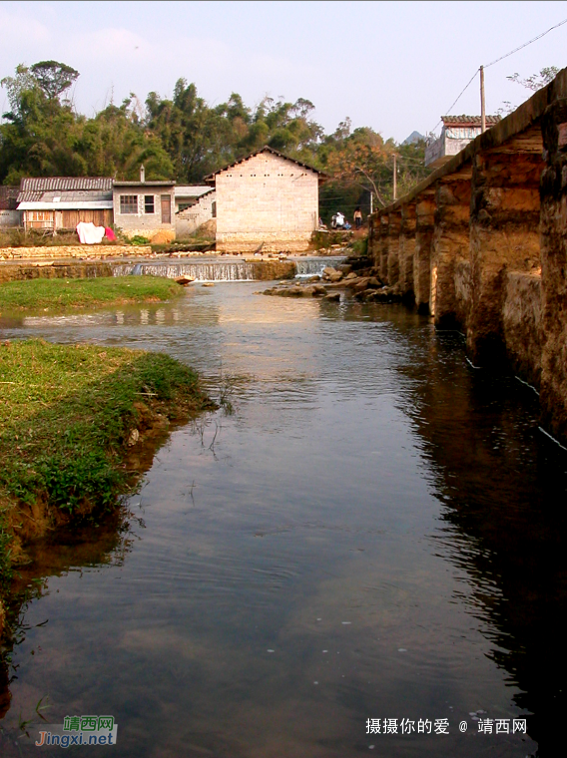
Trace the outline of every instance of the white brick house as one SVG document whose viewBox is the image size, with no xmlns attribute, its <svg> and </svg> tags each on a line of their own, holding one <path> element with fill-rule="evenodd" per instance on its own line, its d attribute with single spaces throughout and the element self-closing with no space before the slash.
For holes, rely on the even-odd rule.
<svg viewBox="0 0 567 758">
<path fill-rule="evenodd" d="M 319 184 L 323 179 L 323 175 L 315 169 L 285 156 L 269 147 L 264 147 L 259 151 L 207 177 L 206 181 L 215 186 L 217 219 L 216 236 L 216 246 L 218 251 L 245 252 L 256 250 L 261 246 L 262 251 L 277 251 L 302 252 L 308 249 L 312 232 L 317 229 L 319 216 Z"/>
</svg>

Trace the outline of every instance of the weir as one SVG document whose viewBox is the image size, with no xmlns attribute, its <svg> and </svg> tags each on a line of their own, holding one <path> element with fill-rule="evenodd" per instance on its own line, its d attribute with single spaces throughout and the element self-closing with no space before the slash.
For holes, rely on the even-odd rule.
<svg viewBox="0 0 567 758">
<path fill-rule="evenodd" d="M 563 69 L 549 85 L 535 93 L 525 104 L 476 139 L 417 186 L 412 192 L 372 215 L 369 220 L 369 252 L 380 277 L 423 312 L 429 312 L 437 326 L 455 328 L 464 333 L 471 362 L 478 366 L 510 365 L 519 376 L 540 390 L 542 415 L 551 432 L 567 439 L 567 362 L 564 349 L 567 332 L 567 69 Z"/>
<path fill-rule="evenodd" d="M 344 260 L 344 256 L 340 257 L 330 257 L 304 258 L 293 260 L 248 261 L 244 260 L 228 261 L 221 259 L 212 259 L 195 262 L 163 262 L 119 263 L 113 264 L 113 276 L 136 275 L 150 275 L 176 279 L 184 276 L 193 278 L 200 282 L 227 282 L 265 280 L 280 278 L 307 277 L 321 275 L 325 266 L 334 266 Z"/>
</svg>

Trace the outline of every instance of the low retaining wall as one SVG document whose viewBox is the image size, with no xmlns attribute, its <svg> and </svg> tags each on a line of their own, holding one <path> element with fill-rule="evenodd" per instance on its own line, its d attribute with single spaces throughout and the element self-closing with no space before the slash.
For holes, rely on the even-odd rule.
<svg viewBox="0 0 567 758">
<path fill-rule="evenodd" d="M 18 281 L 42 278 L 54 279 L 59 278 L 71 279 L 105 277 L 113 276 L 113 266 L 109 263 L 56 263 L 47 265 L 19 264 L 0 266 L 0 282 Z"/>
<path fill-rule="evenodd" d="M 66 258 L 88 260 L 99 260 L 107 258 L 136 256 L 141 257 L 151 255 L 151 245 L 54 245 L 52 246 L 22 247 L 0 248 L 0 260 L 57 260 Z"/>
</svg>

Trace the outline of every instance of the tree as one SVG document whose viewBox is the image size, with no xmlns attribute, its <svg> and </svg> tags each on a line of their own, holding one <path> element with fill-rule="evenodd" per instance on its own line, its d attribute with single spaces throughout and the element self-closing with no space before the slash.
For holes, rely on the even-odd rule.
<svg viewBox="0 0 567 758">
<path fill-rule="evenodd" d="M 110 105 L 86 123 L 78 149 L 86 161 L 89 174 L 95 176 L 109 176 L 121 180 L 138 180 L 140 165 L 144 164 L 147 178 L 155 180 L 170 179 L 174 174 L 173 164 L 160 139 L 149 131 L 140 119 L 137 98 L 132 94 L 130 98 L 126 98 L 120 107 Z"/>
<path fill-rule="evenodd" d="M 510 81 L 516 83 L 533 92 L 537 91 L 551 82 L 559 72 L 558 68 L 554 66 L 542 68 L 538 74 L 533 74 L 525 79 L 520 79 L 520 75 L 517 72 L 510 76 L 505 77 Z M 503 102 L 501 107 L 497 110 L 497 114 L 504 116 L 508 115 L 514 111 L 518 106 L 511 103 L 513 102 L 507 100 Z"/>
<path fill-rule="evenodd" d="M 76 80 L 79 76 L 79 72 L 67 64 L 51 61 L 43 61 L 33 64 L 29 70 L 48 99 L 58 99 L 62 93 L 66 91 Z"/>
<path fill-rule="evenodd" d="M 147 127 L 162 143 L 172 162 L 177 181 L 181 183 L 199 183 L 209 173 L 213 172 L 225 162 L 229 162 L 232 157 L 229 135 L 229 124 L 224 114 L 223 107 L 211 110 L 202 98 L 198 97 L 195 84 L 188 84 L 182 77 L 176 83 L 172 100 L 161 99 L 155 92 L 150 92 L 146 100 L 147 115 Z M 236 100 L 233 105 L 238 109 L 239 104 Z"/>
<path fill-rule="evenodd" d="M 15 77 L 5 77 L 0 83 L 7 91 L 11 111 L 3 115 L 6 123 L 0 124 L 0 181 L 16 185 L 22 176 L 83 175 L 86 171 L 86 163 L 77 148 L 85 120 L 74 113 L 68 103 L 61 103 L 57 97 L 48 97 L 32 69 L 21 64 L 16 68 Z"/>
<path fill-rule="evenodd" d="M 534 92 L 542 88 L 551 82 L 556 77 L 559 72 L 558 68 L 554 66 L 542 68 L 538 74 L 534 74 L 525 79 L 520 79 L 518 73 L 514 73 L 513 75 L 506 77 L 509 81 L 517 83 L 526 88 Z"/>
</svg>

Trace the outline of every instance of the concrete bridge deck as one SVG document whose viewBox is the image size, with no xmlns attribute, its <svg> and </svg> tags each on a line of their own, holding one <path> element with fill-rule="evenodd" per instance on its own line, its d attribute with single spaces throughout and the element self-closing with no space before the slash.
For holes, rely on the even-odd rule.
<svg viewBox="0 0 567 758">
<path fill-rule="evenodd" d="M 474 364 L 489 366 L 508 361 L 518 375 L 539 389 L 543 422 L 552 434 L 567 440 L 567 71 L 563 69 L 554 80 L 502 121 L 477 138 L 404 197 L 369 218 L 369 251 L 383 280 L 396 287 L 422 311 L 430 313 L 439 327 L 452 325 L 466 333 L 467 349 Z"/>
</svg>

